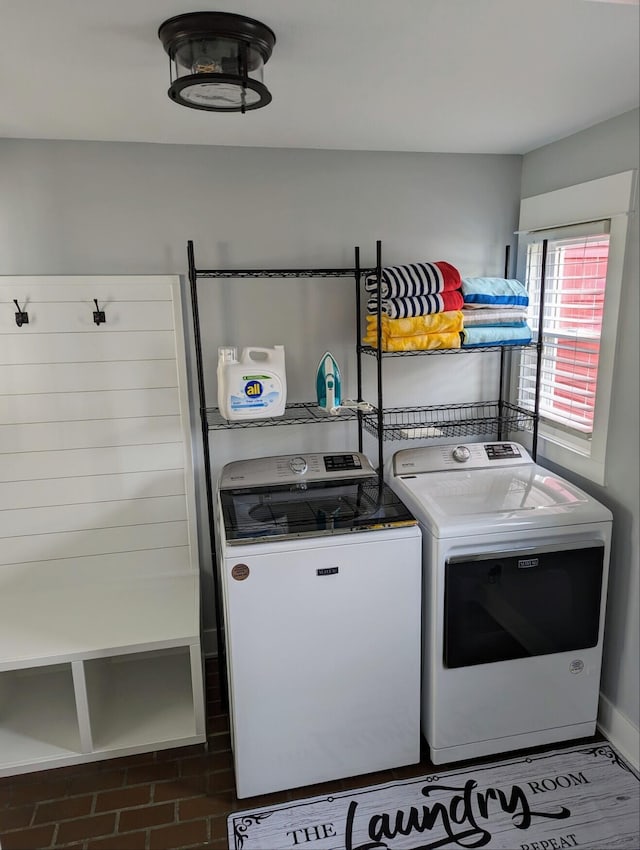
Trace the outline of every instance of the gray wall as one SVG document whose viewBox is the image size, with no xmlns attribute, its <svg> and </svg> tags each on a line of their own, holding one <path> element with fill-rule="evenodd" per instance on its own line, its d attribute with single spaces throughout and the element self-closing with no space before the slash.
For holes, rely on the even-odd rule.
<svg viewBox="0 0 640 850">
<path fill-rule="evenodd" d="M 412 154 L 221 148 L 114 143 L 0 140 L 0 253 L 2 274 L 102 274 L 187 273 L 186 242 L 194 240 L 197 267 L 352 267 L 354 246 L 360 245 L 363 265 L 375 265 L 375 239 L 383 239 L 383 263 L 446 259 L 466 274 L 503 274 L 505 246 L 516 229 L 520 195 L 521 157 L 508 156 Z M 339 359 L 347 395 L 356 396 L 354 284 L 341 278 L 312 281 L 204 281 L 199 287 L 208 402 L 215 405 L 217 345 L 285 345 L 290 400 L 309 400 L 315 398 L 315 368 L 327 348 Z M 496 398 L 496 356 L 394 359 L 385 363 L 387 403 L 439 403 Z M 280 453 L 352 449 L 357 446 L 354 426 L 336 424 L 215 432 L 212 436 L 214 476 L 227 459 Z M 212 580 L 205 533 L 202 545 L 204 624 L 209 631 L 213 625 Z M 366 397 L 372 398 L 373 362 L 366 373 Z M 370 439 L 364 448 L 375 460 L 375 447 Z"/>
<path fill-rule="evenodd" d="M 614 515 L 612 556 L 606 625 L 602 693 L 637 729 L 640 724 L 639 568 L 640 483 L 638 445 L 639 423 L 639 287 L 638 215 L 637 211 L 630 217 L 621 302 L 606 462 L 607 485 L 602 487 L 559 470 L 610 508 Z M 582 132 L 529 153 L 523 159 L 522 196 L 527 197 L 639 167 L 639 137 L 640 115 L 637 109 Z"/>
</svg>

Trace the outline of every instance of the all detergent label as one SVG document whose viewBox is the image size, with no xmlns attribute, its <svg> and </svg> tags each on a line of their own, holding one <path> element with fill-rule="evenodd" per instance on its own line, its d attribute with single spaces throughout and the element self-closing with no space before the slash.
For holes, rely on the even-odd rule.
<svg viewBox="0 0 640 850">
<path fill-rule="evenodd" d="M 265 390 L 264 381 L 268 381 L 269 377 L 264 375 L 243 375 L 241 381 L 245 383 L 241 395 L 231 395 L 230 399 L 231 407 L 236 410 L 245 409 L 248 407 L 264 407 L 266 402 L 266 396 L 263 395 Z"/>
<path fill-rule="evenodd" d="M 247 381 L 244 388 L 244 394 L 250 399 L 257 399 L 262 396 L 264 389 L 262 381 L 268 380 L 268 376 L 260 375 L 258 376 L 243 376 L 243 381 Z"/>
<path fill-rule="evenodd" d="M 242 391 L 236 394 L 231 393 L 229 397 L 229 405 L 232 412 L 238 412 L 250 410 L 269 411 L 279 405 L 281 397 L 280 381 L 273 376 L 261 374 L 257 375 L 242 375 Z"/>
</svg>

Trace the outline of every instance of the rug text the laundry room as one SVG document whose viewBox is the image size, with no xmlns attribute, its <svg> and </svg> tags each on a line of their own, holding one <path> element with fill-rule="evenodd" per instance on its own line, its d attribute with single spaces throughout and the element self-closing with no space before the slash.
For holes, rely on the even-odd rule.
<svg viewBox="0 0 640 850">
<path fill-rule="evenodd" d="M 528 830 L 534 818 L 563 819 L 570 817 L 571 813 L 567 807 L 559 807 L 554 811 L 532 810 L 524 789 L 517 785 L 512 785 L 509 792 L 490 787 L 483 791 L 476 790 L 479 784 L 473 779 L 468 779 L 464 785 L 458 787 L 440 784 L 425 785 L 420 791 L 424 797 L 431 798 L 439 792 L 453 792 L 446 802 L 434 802 L 429 805 L 417 806 L 369 815 L 368 823 L 364 825 L 368 839 L 361 843 L 354 843 L 354 837 L 363 834 L 363 824 L 357 824 L 358 804 L 354 799 L 349 803 L 345 827 L 345 850 L 393 850 L 393 841 L 399 836 L 422 835 L 436 829 L 439 837 L 431 843 L 420 843 L 420 849 L 451 847 L 457 845 L 461 847 L 484 847 L 493 837 L 486 824 L 492 813 L 497 811 L 510 814 L 514 826 L 522 830 Z"/>
</svg>

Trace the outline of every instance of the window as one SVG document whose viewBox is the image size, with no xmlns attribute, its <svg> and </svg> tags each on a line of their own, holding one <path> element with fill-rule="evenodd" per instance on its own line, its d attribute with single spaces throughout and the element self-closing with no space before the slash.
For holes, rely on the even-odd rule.
<svg viewBox="0 0 640 850">
<path fill-rule="evenodd" d="M 543 421 L 570 434 L 577 448 L 589 454 L 593 430 L 601 336 L 605 297 L 609 248 L 608 222 L 587 227 L 594 234 L 581 236 L 560 233 L 540 239 L 533 238 L 527 243 L 525 280 L 530 296 L 528 323 L 537 335 L 540 318 L 540 299 L 543 255 L 546 251 L 543 325 L 542 330 L 543 349 L 540 370 L 539 412 Z M 522 358 L 519 379 L 519 404 L 532 409 L 535 401 L 536 356 L 527 356 Z"/>
<path fill-rule="evenodd" d="M 528 320 L 537 338 L 540 324 L 542 346 L 539 379 L 539 454 L 561 466 L 602 484 L 605 480 L 606 443 L 617 330 L 618 310 L 627 227 L 627 212 L 630 206 L 633 172 L 622 174 L 524 200 L 521 206 L 521 224 L 535 225 L 520 234 L 518 273 L 527 286 L 530 298 Z M 519 405 L 534 409 L 537 354 L 530 350 L 522 353 L 514 389 Z M 544 262 L 544 311 L 540 317 L 540 297 Z M 591 212 L 601 214 L 589 222 L 584 219 Z"/>
</svg>

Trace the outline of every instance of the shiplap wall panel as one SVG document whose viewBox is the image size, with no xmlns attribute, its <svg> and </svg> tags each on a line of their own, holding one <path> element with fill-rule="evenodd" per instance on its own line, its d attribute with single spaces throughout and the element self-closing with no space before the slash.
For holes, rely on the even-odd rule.
<svg viewBox="0 0 640 850">
<path fill-rule="evenodd" d="M 153 388 L 151 389 L 87 391 L 82 393 L 34 393 L 5 397 L 3 404 L 3 420 L 7 424 L 103 419 L 111 420 L 130 417 L 155 416 L 169 416 L 179 414 L 180 408 L 178 388 Z"/>
<path fill-rule="evenodd" d="M 140 418 L 86 420 L 66 422 L 63 429 L 57 422 L 32 423 L 9 425 L 0 425 L 0 454 L 30 451 L 34 445 L 40 446 L 40 451 L 80 448 L 97 448 L 116 445 L 131 445 L 179 442 L 181 438 L 181 422 L 179 416 L 139 417 Z"/>
<path fill-rule="evenodd" d="M 61 303 L 35 303 L 29 298 L 23 303 L 18 300 L 23 311 L 28 312 L 29 322 L 21 327 L 5 318 L 2 332 L 11 335 L 36 335 L 54 328 L 68 327 L 68 333 L 99 333 L 104 335 L 111 330 L 120 331 L 138 331 L 173 330 L 172 302 L 138 302 L 114 303 L 98 300 L 98 306 L 105 314 L 105 323 L 95 324 L 93 316 L 96 306 L 94 302 L 78 303 L 69 302 Z"/>
<path fill-rule="evenodd" d="M 0 550 L 0 564 L 11 564 L 42 561 L 52 559 L 69 558 L 106 553 L 114 553 L 188 545 L 188 532 L 184 521 L 169 521 L 164 523 L 101 529 L 93 529 L 75 532 L 65 532 L 18 537 L 3 538 Z"/>
<path fill-rule="evenodd" d="M 12 571 L 24 564 L 25 576 L 37 575 L 36 566 L 86 574 L 108 568 L 152 575 L 154 568 L 166 573 L 197 570 L 194 505 L 184 357 L 177 278 L 162 277 L 55 277 L 0 278 L 0 565 Z M 21 328 L 16 323 L 14 298 L 30 318 Z M 98 326 L 93 321 L 95 298 L 107 321 Z"/>
<path fill-rule="evenodd" d="M 73 277 L 61 276 L 47 276 L 45 281 L 41 276 L 23 276 L 12 278 L 5 289 L 0 292 L 0 310 L 5 304 L 15 312 L 14 298 L 18 301 L 22 309 L 28 309 L 39 303 L 86 303 L 94 308 L 93 299 L 97 298 L 101 308 L 103 303 L 162 301 L 173 302 L 172 282 L 161 283 L 157 278 L 146 284 L 141 276 L 124 279 L 120 276 L 90 276 L 74 275 Z"/>
<path fill-rule="evenodd" d="M 164 443 L 158 444 L 56 451 L 52 452 L 42 451 L 23 452 L 10 455 L 0 455 L 0 482 L 60 478 L 80 475 L 91 476 L 100 476 L 116 472 L 124 473 L 133 472 L 183 469 L 183 443 Z M 93 489 L 99 489 L 102 482 L 95 480 Z"/>
<path fill-rule="evenodd" d="M 12 509 L 0 511 L 0 538 L 45 534 L 63 531 L 75 531 L 183 520 L 187 520 L 185 498 L 180 496 L 166 496 L 109 502 L 107 506 L 103 503 L 93 503 L 58 506 Z"/>
<path fill-rule="evenodd" d="M 21 364 L 33 364 L 132 361 L 146 359 L 175 359 L 175 337 L 171 331 L 122 332 L 118 331 L 107 331 L 105 325 L 97 329 L 94 325 L 95 333 L 72 333 L 10 334 L 4 335 L 0 349 L 0 365 Z"/>
<path fill-rule="evenodd" d="M 177 572 L 185 574 L 191 572 L 191 561 L 189 547 L 184 545 L 153 550 L 138 550 L 129 552 L 107 553 L 77 557 L 73 559 L 50 559 L 47 563 L 47 576 L 51 582 L 63 581 L 74 582 L 80 581 L 88 573 L 101 576 L 103 580 L 119 582 L 135 572 L 136 579 L 167 575 Z M 24 563 L 6 564 L 0 570 L 0 596 L 7 595 L 11 592 L 21 592 L 22 587 L 28 587 L 31 580 L 30 564 Z M 33 566 L 39 569 L 39 562 Z"/>
<path fill-rule="evenodd" d="M 57 363 L 17 364 L 3 366 L 3 386 L 5 394 L 46 393 L 54 386 L 57 392 L 74 392 L 83 391 L 140 389 L 178 387 L 178 381 L 175 360 L 156 360 L 144 361 L 126 361 Z"/>
<path fill-rule="evenodd" d="M 98 482 L 91 476 L 81 476 L 57 479 L 40 479 L 13 481 L 0 485 L 0 510 L 5 510 L 52 505 L 73 505 L 91 501 L 98 502 L 108 502 L 121 499 L 131 499 L 157 496 L 178 495 L 185 495 L 185 477 L 182 467 L 175 469 L 101 475 Z"/>
</svg>

